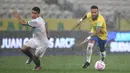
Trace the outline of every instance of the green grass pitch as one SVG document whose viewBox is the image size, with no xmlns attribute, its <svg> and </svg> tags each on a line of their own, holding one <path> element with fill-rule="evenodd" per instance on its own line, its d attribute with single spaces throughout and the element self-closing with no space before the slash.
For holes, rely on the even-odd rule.
<svg viewBox="0 0 130 73">
<path fill-rule="evenodd" d="M 106 69 L 103 71 L 98 71 L 94 69 L 94 64 L 98 59 L 99 61 L 99 56 L 95 55 L 92 56 L 92 62 L 90 67 L 86 69 L 83 69 L 81 68 L 84 62 L 84 56 L 69 55 L 61 56 L 63 55 L 58 56 L 60 55 L 54 56 L 45 56 L 41 59 L 42 69 L 43 70 L 37 71 L 33 71 L 32 69 L 34 68 L 34 64 L 32 62 L 30 65 L 26 65 L 25 62 L 28 58 L 24 56 L 0 56 L 0 73 L 130 73 L 130 54 L 108 54 L 106 59 L 105 61 L 106 65 Z"/>
</svg>

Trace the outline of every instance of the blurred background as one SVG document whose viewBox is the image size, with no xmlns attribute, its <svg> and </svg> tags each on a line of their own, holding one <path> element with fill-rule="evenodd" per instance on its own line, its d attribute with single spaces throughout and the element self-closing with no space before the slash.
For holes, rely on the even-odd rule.
<svg viewBox="0 0 130 73">
<path fill-rule="evenodd" d="M 41 11 L 41 16 L 46 22 L 46 27 L 48 28 L 49 32 L 50 40 L 49 38 L 50 43 L 49 47 L 46 52 L 45 55 L 54 55 L 52 56 L 58 55 L 56 56 L 63 55 L 84 55 L 87 44 L 83 45 L 84 46 L 72 48 L 72 46 L 82 41 L 88 36 L 89 36 L 89 32 L 91 28 L 91 24 L 89 24 L 87 20 L 84 20 L 80 27 L 75 30 L 71 30 L 77 23 L 80 18 L 85 14 L 90 11 L 90 7 L 93 5 L 97 5 L 99 8 L 100 14 L 102 14 L 106 20 L 108 33 L 108 37 L 106 49 L 109 57 L 111 54 L 110 59 L 115 60 L 108 65 L 113 65 L 113 62 L 117 62 L 121 65 L 118 67 L 122 66 L 126 69 L 129 68 L 117 61 L 122 60 L 125 58 L 129 59 L 124 55 L 121 59 L 116 57 L 126 53 L 128 57 L 129 56 L 130 48 L 130 0 L 0 0 L 0 56 L 19 56 L 24 55 L 20 52 L 19 48 L 21 48 L 24 43 L 30 39 L 32 34 L 31 30 L 33 30 L 29 27 L 21 26 L 20 23 L 16 20 L 12 14 L 13 11 L 16 10 L 18 11 L 22 18 L 26 20 L 30 20 L 31 18 L 31 9 L 35 6 L 36 6 L 40 7 Z M 93 51 L 95 55 L 99 57 L 99 50 L 98 46 L 95 46 Z M 113 56 L 118 53 L 118 55 L 113 58 L 112 56 Z M 71 56 L 70 56 L 69 58 L 75 58 Z M 82 56 L 81 59 L 83 58 Z"/>
<path fill-rule="evenodd" d="M 118 51 L 119 52 L 130 52 L 130 48 L 126 45 L 129 45 L 130 37 L 130 31 L 129 33 L 130 27 L 130 13 L 129 15 L 130 9 L 130 1 L 128 0 L 0 0 L 0 28 L 1 40 L 0 45 L 1 43 L 1 49 L 7 49 L 5 48 L 12 49 L 21 48 L 24 42 L 24 38 L 26 42 L 26 37 L 28 40 L 30 36 L 31 38 L 31 30 L 33 30 L 29 27 L 25 27 L 20 25 L 20 23 L 16 20 L 12 14 L 13 11 L 16 10 L 18 11 L 22 18 L 26 20 L 30 20 L 31 18 L 31 11 L 32 7 L 37 6 L 41 8 L 41 17 L 43 17 L 46 22 L 46 26 L 50 32 L 49 35 L 51 38 L 48 40 L 51 42 L 50 47 L 53 51 L 53 48 L 64 48 L 63 51 L 64 52 L 68 46 L 69 49 L 66 50 L 72 50 L 72 48 L 71 47 L 76 43 L 83 41 L 89 34 L 88 33 L 91 27 L 91 23 L 90 25 L 86 19 L 83 23 L 82 23 L 80 27 L 75 30 L 72 31 L 72 28 L 76 25 L 78 20 L 85 14 L 90 11 L 90 7 L 93 5 L 97 5 L 99 8 L 100 14 L 102 14 L 105 18 L 107 25 L 107 29 L 109 33 L 108 38 L 108 43 L 109 51 L 114 50 L 114 52 Z M 58 46 L 62 44 L 63 46 L 62 46 Z M 85 45 L 83 46 L 86 46 L 82 48 L 84 48 L 87 46 Z M 13 44 L 12 42 L 14 42 L 14 46 Z M 121 48 L 121 49 L 118 48 L 122 47 Z M 20 43 L 18 42 L 21 41 Z M 66 46 L 64 46 L 65 45 L 66 43 Z M 114 46 L 112 45 L 115 44 Z M 121 50 L 124 49 L 123 51 Z"/>
</svg>

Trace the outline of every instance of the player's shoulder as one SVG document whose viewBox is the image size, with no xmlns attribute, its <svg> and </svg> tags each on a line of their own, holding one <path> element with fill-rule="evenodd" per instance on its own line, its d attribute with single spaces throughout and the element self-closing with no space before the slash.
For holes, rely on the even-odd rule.
<svg viewBox="0 0 130 73">
<path fill-rule="evenodd" d="M 34 19 L 31 19 L 32 22 L 37 22 L 38 20 L 38 18 Z"/>
<path fill-rule="evenodd" d="M 87 15 L 91 15 L 91 12 L 87 12 Z"/>
<path fill-rule="evenodd" d="M 38 20 L 44 21 L 45 20 L 41 17 L 38 17 Z"/>
<path fill-rule="evenodd" d="M 36 19 L 32 19 L 36 22 L 39 22 L 44 21 L 42 17 L 37 17 Z"/>
<path fill-rule="evenodd" d="M 36 19 L 37 21 L 42 20 L 44 19 L 41 17 L 37 17 Z"/>
<path fill-rule="evenodd" d="M 106 19 L 102 16 L 104 15 L 99 14 L 98 17 L 98 18 L 100 21 L 104 21 Z"/>
<path fill-rule="evenodd" d="M 86 14 L 87 18 L 91 18 L 91 12 L 87 12 Z"/>
</svg>

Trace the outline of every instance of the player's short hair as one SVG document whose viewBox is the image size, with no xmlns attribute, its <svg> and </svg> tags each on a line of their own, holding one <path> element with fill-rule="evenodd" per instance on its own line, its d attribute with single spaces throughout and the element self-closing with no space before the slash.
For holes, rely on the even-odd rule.
<svg viewBox="0 0 130 73">
<path fill-rule="evenodd" d="M 97 9 L 98 11 L 98 7 L 94 5 L 90 7 L 92 8 L 90 9 Z"/>
<path fill-rule="evenodd" d="M 34 7 L 31 9 L 39 13 L 37 14 L 40 14 L 40 8 L 38 7 Z"/>
</svg>

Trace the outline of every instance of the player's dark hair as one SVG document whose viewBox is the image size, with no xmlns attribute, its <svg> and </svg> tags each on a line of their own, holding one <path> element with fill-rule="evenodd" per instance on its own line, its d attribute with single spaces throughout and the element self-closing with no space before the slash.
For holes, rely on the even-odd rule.
<svg viewBox="0 0 130 73">
<path fill-rule="evenodd" d="M 39 13 L 37 14 L 40 14 L 40 8 L 38 7 L 34 7 L 31 9 Z"/>
<path fill-rule="evenodd" d="M 98 7 L 94 5 L 90 7 L 92 8 L 90 9 L 97 9 L 98 11 Z"/>
</svg>

